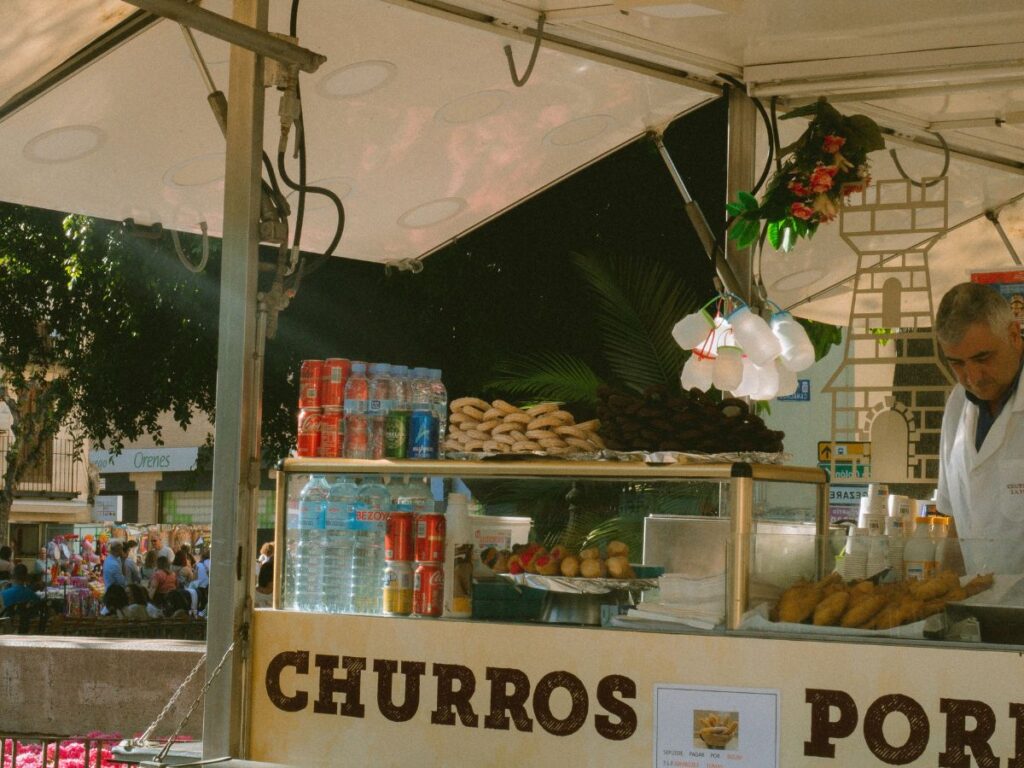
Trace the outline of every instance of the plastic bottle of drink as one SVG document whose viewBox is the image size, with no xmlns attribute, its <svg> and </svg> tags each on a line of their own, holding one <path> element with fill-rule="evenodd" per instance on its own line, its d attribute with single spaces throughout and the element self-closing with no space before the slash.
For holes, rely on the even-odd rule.
<svg viewBox="0 0 1024 768">
<path fill-rule="evenodd" d="M 436 458 L 436 430 L 432 399 L 431 382 L 428 376 L 428 368 L 417 367 L 412 370 L 411 389 L 411 413 L 407 454 L 409 458 Z"/>
<path fill-rule="evenodd" d="M 392 382 L 392 405 L 391 410 L 386 419 L 385 432 L 385 457 L 390 458 L 407 458 L 407 452 L 409 419 L 411 408 L 411 385 L 408 366 L 394 364 L 391 368 Z"/>
<path fill-rule="evenodd" d="M 473 547 L 467 497 L 460 493 L 449 493 L 445 514 L 446 523 L 445 558 L 443 566 L 444 574 L 444 589 L 443 612 L 444 616 L 467 618 L 472 615 L 472 597 Z"/>
<path fill-rule="evenodd" d="M 390 372 L 390 365 L 385 363 L 375 363 L 370 365 L 370 375 L 368 383 L 368 403 L 367 407 L 369 458 L 378 459 L 384 458 L 385 434 L 385 425 L 387 416 L 392 406 L 392 380 Z"/>
<path fill-rule="evenodd" d="M 324 475 L 311 475 L 299 495 L 296 546 L 290 566 L 294 588 L 293 606 L 299 610 L 314 611 L 321 607 L 323 572 L 323 541 L 326 504 L 329 492 L 329 485 Z"/>
<path fill-rule="evenodd" d="M 343 454 L 345 458 L 353 458 L 362 459 L 369 458 L 368 427 L 367 413 L 369 396 L 369 390 L 365 362 L 356 361 L 352 363 L 352 371 L 345 388 L 345 433 Z"/>
<path fill-rule="evenodd" d="M 390 493 L 379 477 L 368 477 L 360 485 L 349 524 L 352 531 L 351 584 L 351 609 L 356 612 L 378 614 L 382 612 L 382 584 L 384 568 L 384 545 L 387 517 L 390 510 Z"/>
<path fill-rule="evenodd" d="M 448 394 L 442 379 L 442 371 L 438 369 L 429 369 L 428 374 L 430 385 L 432 410 L 435 417 L 437 436 L 436 440 L 437 448 L 436 456 L 440 459 L 443 455 L 442 445 L 445 440 L 448 414 Z"/>
<path fill-rule="evenodd" d="M 350 523 L 358 497 L 359 487 L 348 475 L 338 475 L 330 485 L 326 502 L 323 555 L 323 610 L 334 613 L 350 612 L 353 539 Z"/>
<path fill-rule="evenodd" d="M 413 513 L 417 515 L 435 513 L 435 503 L 429 486 L 423 476 L 410 479 L 408 478 L 397 486 L 396 492 L 392 492 L 392 497 L 400 503 L 410 505 Z"/>
</svg>

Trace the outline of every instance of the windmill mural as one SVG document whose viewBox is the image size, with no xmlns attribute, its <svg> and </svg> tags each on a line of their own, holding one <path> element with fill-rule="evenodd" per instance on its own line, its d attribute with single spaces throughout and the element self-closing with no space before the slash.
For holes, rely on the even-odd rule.
<svg viewBox="0 0 1024 768">
<path fill-rule="evenodd" d="M 918 182 L 911 180 L 882 181 L 850 194 L 840 213 L 840 235 L 858 256 L 843 362 L 822 390 L 832 395 L 831 461 L 833 478 L 844 476 L 836 468 L 849 469 L 852 476 L 890 483 L 934 482 L 937 477 L 939 435 L 945 400 L 954 383 L 938 356 L 939 351 L 932 326 L 934 314 L 927 252 L 946 229 L 948 184 L 946 177 Z M 848 443 L 863 443 L 860 454 L 844 450 Z"/>
</svg>

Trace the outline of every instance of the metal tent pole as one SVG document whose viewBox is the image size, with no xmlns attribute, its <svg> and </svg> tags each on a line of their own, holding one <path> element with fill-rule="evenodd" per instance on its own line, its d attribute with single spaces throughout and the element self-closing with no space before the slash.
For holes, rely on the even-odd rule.
<svg viewBox="0 0 1024 768">
<path fill-rule="evenodd" d="M 230 55 L 229 96 L 219 332 L 213 491 L 213 558 L 208 611 L 207 658 L 219 659 L 234 640 L 238 640 L 230 659 L 206 694 L 203 735 L 203 758 L 245 757 L 241 735 L 244 710 L 245 671 L 243 662 L 247 655 L 248 601 L 251 588 L 250 524 L 259 482 L 258 426 L 259 384 L 255 379 L 256 313 L 260 200 L 261 196 L 260 167 L 263 138 L 264 97 L 261 56 L 233 44 Z M 256 30 L 267 30 L 268 0 L 233 0 L 233 19 Z"/>
</svg>

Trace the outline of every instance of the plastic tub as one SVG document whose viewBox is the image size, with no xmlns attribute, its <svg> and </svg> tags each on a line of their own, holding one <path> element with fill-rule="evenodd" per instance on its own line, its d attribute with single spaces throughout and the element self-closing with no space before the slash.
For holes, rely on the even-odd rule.
<svg viewBox="0 0 1024 768">
<path fill-rule="evenodd" d="M 474 547 L 474 558 L 479 560 L 479 553 L 488 547 L 510 550 L 514 544 L 528 544 L 532 520 L 528 517 L 497 516 L 479 515 L 469 515 L 469 519 Z"/>
</svg>

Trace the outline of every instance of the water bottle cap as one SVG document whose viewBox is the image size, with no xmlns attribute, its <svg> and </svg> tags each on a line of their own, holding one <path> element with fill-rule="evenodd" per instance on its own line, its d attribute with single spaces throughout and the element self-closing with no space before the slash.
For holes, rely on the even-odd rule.
<svg viewBox="0 0 1024 768">
<path fill-rule="evenodd" d="M 404 365 L 392 365 L 391 368 L 392 375 L 397 376 L 404 376 L 408 374 L 409 370 L 408 366 Z"/>
<path fill-rule="evenodd" d="M 351 371 L 353 375 L 365 375 L 366 369 L 366 362 L 352 362 L 352 367 Z"/>
<path fill-rule="evenodd" d="M 442 372 L 441 369 L 429 369 L 428 372 L 429 378 L 433 379 L 440 380 L 442 376 Z"/>
<path fill-rule="evenodd" d="M 427 376 L 428 369 L 424 367 L 415 367 L 412 371 L 413 376 L 416 378 L 423 378 Z"/>
<path fill-rule="evenodd" d="M 374 363 L 370 365 L 370 370 L 371 374 L 376 375 L 385 375 L 390 373 L 390 365 L 386 363 Z"/>
</svg>

